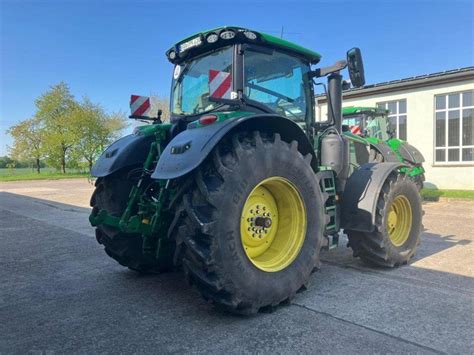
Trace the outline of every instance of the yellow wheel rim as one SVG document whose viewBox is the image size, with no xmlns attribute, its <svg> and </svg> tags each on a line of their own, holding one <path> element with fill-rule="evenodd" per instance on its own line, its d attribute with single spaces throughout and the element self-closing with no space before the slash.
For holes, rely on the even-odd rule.
<svg viewBox="0 0 474 355">
<path fill-rule="evenodd" d="M 412 211 L 410 203 L 408 199 L 404 196 L 400 195 L 395 198 L 389 209 L 387 219 L 387 230 L 391 241 L 394 246 L 399 247 L 401 246 L 408 240 L 411 229 L 412 223 Z"/>
<path fill-rule="evenodd" d="M 276 272 L 285 268 L 293 262 L 299 253 L 305 239 L 307 219 L 304 203 L 296 187 L 287 179 L 280 177 L 271 177 L 260 182 L 250 193 L 242 210 L 240 227 L 242 243 L 246 254 L 250 261 L 259 269 L 268 272 Z"/>
</svg>

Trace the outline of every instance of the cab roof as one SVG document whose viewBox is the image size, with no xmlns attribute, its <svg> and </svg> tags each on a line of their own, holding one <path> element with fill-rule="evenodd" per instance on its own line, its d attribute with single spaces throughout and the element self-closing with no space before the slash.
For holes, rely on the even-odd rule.
<svg viewBox="0 0 474 355">
<path fill-rule="evenodd" d="M 305 58 L 312 64 L 316 64 L 320 61 L 321 55 L 316 52 L 289 41 L 264 33 L 236 26 L 225 26 L 196 33 L 178 42 L 166 52 L 168 59 L 173 63 L 178 63 L 196 55 L 210 51 L 217 48 L 226 46 L 232 43 L 249 43 L 258 44 L 289 52 Z M 234 36 L 225 40 L 223 33 L 234 32 Z M 216 41 L 211 43 L 207 40 L 213 34 L 217 35 Z M 174 59 L 169 56 L 173 51 L 176 56 Z M 247 36 L 248 33 L 255 34 L 255 39 L 253 35 Z"/>
<path fill-rule="evenodd" d="M 377 107 L 369 107 L 355 106 L 351 106 L 349 107 L 345 107 L 342 112 L 343 116 L 347 116 L 359 114 L 387 114 L 390 112 L 389 110 Z"/>
</svg>

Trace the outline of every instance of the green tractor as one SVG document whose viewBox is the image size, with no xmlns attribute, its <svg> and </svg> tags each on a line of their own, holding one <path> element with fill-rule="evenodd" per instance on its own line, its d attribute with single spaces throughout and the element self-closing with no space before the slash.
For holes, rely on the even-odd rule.
<svg viewBox="0 0 474 355">
<path fill-rule="evenodd" d="M 96 178 L 96 188 L 91 199 L 91 224 L 96 227 L 96 237 L 108 255 L 124 266 L 140 272 L 161 272 L 181 267 L 189 282 L 195 285 L 205 299 L 226 310 L 243 315 L 271 309 L 294 298 L 297 292 L 307 287 L 312 272 L 319 267 L 319 254 L 323 245 L 334 244 L 339 232 L 344 230 L 355 255 L 371 265 L 394 267 L 407 263 L 419 243 L 422 226 L 422 210 L 419 192 L 413 177 L 421 170 L 422 156 L 407 143 L 401 141 L 397 150 L 404 159 L 371 160 L 370 152 L 373 147 L 384 154 L 388 148 L 382 143 L 342 133 L 342 70 L 348 67 L 352 85 L 361 87 L 365 82 L 360 50 L 356 47 L 347 52 L 347 58 L 329 67 L 312 68 L 320 61 L 320 54 L 276 37 L 239 27 L 223 27 L 193 35 L 177 43 L 165 54 L 174 67 L 171 91 L 170 123 L 162 123 L 160 116 L 148 117 L 147 98 L 132 97 L 132 118 L 149 119 L 151 124 L 137 127 L 133 133 L 108 146 L 91 171 Z M 314 79 L 327 77 L 329 113 L 327 122 L 315 122 L 315 110 Z"/>
<path fill-rule="evenodd" d="M 389 111 L 385 109 L 376 107 L 357 107 L 352 106 L 343 108 L 342 114 L 343 116 L 343 131 L 349 131 L 353 134 L 365 137 L 372 137 L 382 141 L 388 141 L 389 139 L 394 137 L 394 131 L 388 118 Z"/>
<path fill-rule="evenodd" d="M 424 178 L 424 170 L 422 166 L 423 158 L 420 152 L 415 148 L 396 138 L 394 129 L 392 126 L 388 117 L 389 111 L 385 109 L 377 107 L 357 107 L 352 106 L 343 108 L 343 133 L 349 141 L 365 141 L 365 145 L 369 148 L 369 162 L 399 161 L 406 164 L 410 167 L 408 174 L 415 182 L 420 190 L 423 186 Z M 350 143 L 350 150 L 352 154 L 351 161 L 357 161 L 357 153 L 354 145 Z M 410 149 L 410 154 L 406 154 L 405 149 Z M 366 161 L 364 156 L 361 161 Z"/>
</svg>

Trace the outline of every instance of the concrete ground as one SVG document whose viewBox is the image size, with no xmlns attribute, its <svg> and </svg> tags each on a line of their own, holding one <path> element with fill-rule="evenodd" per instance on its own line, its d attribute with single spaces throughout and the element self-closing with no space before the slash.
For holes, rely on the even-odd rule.
<svg viewBox="0 0 474 355">
<path fill-rule="evenodd" d="M 71 180 L 0 183 L 0 353 L 181 353 L 185 352 L 244 353 L 474 353 L 474 245 L 474 203 L 466 201 L 439 202 L 425 204 L 424 231 L 418 253 L 410 265 L 393 270 L 371 269 L 352 257 L 350 249 L 343 247 L 323 254 L 322 269 L 313 275 L 311 288 L 297 296 L 294 305 L 279 308 L 276 312 L 245 318 L 220 313 L 202 300 L 195 290 L 186 285 L 180 272 L 153 276 L 141 276 L 122 267 L 107 257 L 95 240 L 92 228 L 88 224 L 88 200 L 93 188 L 85 179 Z"/>
</svg>

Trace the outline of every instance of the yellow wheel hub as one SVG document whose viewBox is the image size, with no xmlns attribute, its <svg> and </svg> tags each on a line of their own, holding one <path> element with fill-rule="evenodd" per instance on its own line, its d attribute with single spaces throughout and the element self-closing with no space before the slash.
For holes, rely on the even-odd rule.
<svg viewBox="0 0 474 355">
<path fill-rule="evenodd" d="M 299 253 L 305 239 L 307 219 L 304 203 L 296 187 L 287 179 L 280 177 L 271 177 L 260 182 L 250 193 L 242 210 L 240 227 L 242 243 L 246 254 L 250 261 L 258 268 L 267 272 L 276 272 L 285 268 L 293 262 Z"/>
<path fill-rule="evenodd" d="M 395 198 L 389 209 L 387 219 L 387 230 L 392 244 L 398 247 L 402 246 L 408 239 L 411 230 L 412 222 L 412 211 L 410 203 L 408 199 L 405 196 L 401 195 Z"/>
</svg>

